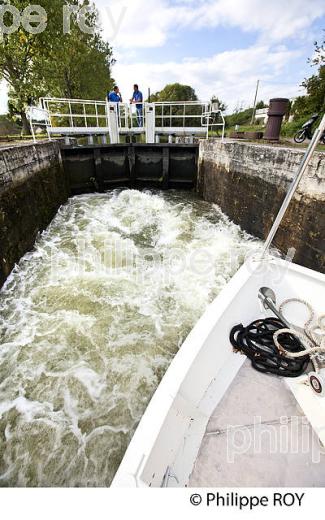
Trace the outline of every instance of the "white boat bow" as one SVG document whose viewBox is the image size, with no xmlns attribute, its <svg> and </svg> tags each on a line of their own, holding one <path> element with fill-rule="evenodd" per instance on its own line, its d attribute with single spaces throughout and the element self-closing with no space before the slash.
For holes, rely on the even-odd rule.
<svg viewBox="0 0 325 520">
<path fill-rule="evenodd" d="M 270 316 L 257 298 L 260 287 L 271 287 L 280 303 L 288 298 L 302 298 L 310 302 L 317 313 L 321 314 L 325 291 L 325 276 L 305 268 L 277 259 L 266 259 L 247 262 L 212 303 L 191 332 L 176 356 L 152 399 L 138 427 L 112 484 L 119 487 L 137 487 L 188 486 L 211 416 L 218 417 L 218 407 L 232 384 L 245 361 L 246 357 L 233 351 L 229 338 L 232 327 L 240 323 L 247 325 L 257 319 Z M 251 369 L 250 380 L 265 378 L 265 385 L 256 391 L 272 395 L 277 402 L 274 392 L 293 393 L 307 418 L 325 445 L 325 399 L 317 396 L 307 384 L 307 375 L 295 380 L 284 379 L 273 376 L 259 374 Z M 263 416 L 265 406 L 270 406 L 256 393 L 251 396 L 250 408 L 255 417 Z M 215 485 L 229 485 L 225 471 L 216 476 Z M 232 425 L 238 424 L 238 412 L 235 408 L 227 412 Z M 271 383 L 275 379 L 281 380 L 282 386 L 276 390 Z M 199 480 L 201 485 L 212 485 L 208 478 L 205 483 L 204 478 Z M 277 479 L 272 485 L 281 485 L 281 480 Z M 290 485 L 290 475 L 283 484 Z M 245 407 L 244 399 L 239 405 Z M 211 473 L 211 468 L 207 468 L 207 474 Z M 324 464 L 321 469 L 324 475 Z"/>
</svg>

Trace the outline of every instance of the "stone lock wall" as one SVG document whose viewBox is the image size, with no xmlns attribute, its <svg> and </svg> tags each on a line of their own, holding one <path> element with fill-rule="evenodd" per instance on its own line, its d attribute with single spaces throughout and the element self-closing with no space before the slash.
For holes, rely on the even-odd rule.
<svg viewBox="0 0 325 520">
<path fill-rule="evenodd" d="M 44 142 L 35 144 L 0 149 L 0 287 L 1 287 L 14 266 L 26 252 L 32 249 L 38 233 L 44 230 L 52 220 L 60 206 L 67 201 L 69 194 L 69 185 L 63 169 L 59 142 Z"/>
<path fill-rule="evenodd" d="M 230 218 L 248 232 L 262 239 L 266 238 L 271 228 L 274 219 L 283 201 L 292 180 L 297 171 L 304 152 L 298 149 L 230 141 L 222 143 L 214 140 L 200 142 L 200 150 L 198 188 L 204 199 L 217 203 Z M 274 246 L 285 254 L 291 246 L 296 249 L 294 262 L 321 272 L 325 272 L 325 153 L 316 152 L 296 192 L 274 241 Z"/>
<path fill-rule="evenodd" d="M 198 189 L 204 199 L 218 204 L 230 218 L 248 232 L 265 240 L 303 156 L 302 150 L 231 141 L 222 143 L 216 140 L 200 142 Z M 71 192 L 67 172 L 64 172 L 59 142 L 45 142 L 36 144 L 0 149 L 0 288 L 15 265 L 25 253 L 33 248 L 37 234 L 48 226 L 60 206 L 66 202 Z M 295 262 L 325 273 L 325 154 L 316 152 L 288 210 L 273 244 L 285 254 L 290 247 L 296 248 Z"/>
</svg>

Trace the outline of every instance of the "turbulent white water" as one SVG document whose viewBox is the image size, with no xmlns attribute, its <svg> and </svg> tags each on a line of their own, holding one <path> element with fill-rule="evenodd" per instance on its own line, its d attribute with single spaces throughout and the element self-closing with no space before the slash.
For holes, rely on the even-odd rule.
<svg viewBox="0 0 325 520">
<path fill-rule="evenodd" d="M 259 244 L 229 221 L 217 207 L 184 193 L 123 191 L 118 190 L 107 194 L 87 195 L 73 198 L 62 208 L 46 232 L 38 239 L 34 251 L 23 258 L 0 293 L 0 486 L 106 486 L 110 484 L 137 425 L 149 401 L 176 352 L 205 309 L 242 263 L 246 254 Z"/>
</svg>

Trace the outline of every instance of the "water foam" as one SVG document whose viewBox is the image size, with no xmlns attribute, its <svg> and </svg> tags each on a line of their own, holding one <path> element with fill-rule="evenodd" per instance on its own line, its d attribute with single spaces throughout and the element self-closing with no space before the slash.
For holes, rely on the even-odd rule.
<svg viewBox="0 0 325 520">
<path fill-rule="evenodd" d="M 205 309 L 243 262 L 245 255 L 257 247 L 258 243 L 229 221 L 217 207 L 197 199 L 194 195 L 176 192 L 140 192 L 132 190 L 117 190 L 110 193 L 75 197 L 62 207 L 50 226 L 38 239 L 34 250 L 23 258 L 0 293 L 1 346 L 0 351 L 0 486 L 106 486 L 110 484 L 135 429 L 150 399 L 178 349 Z"/>
</svg>

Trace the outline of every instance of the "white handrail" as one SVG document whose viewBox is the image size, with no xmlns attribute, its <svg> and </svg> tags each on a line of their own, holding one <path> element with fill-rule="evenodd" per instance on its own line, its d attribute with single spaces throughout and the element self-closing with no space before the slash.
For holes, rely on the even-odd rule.
<svg viewBox="0 0 325 520">
<path fill-rule="evenodd" d="M 45 126 L 49 140 L 51 140 L 51 135 L 49 131 L 51 124 L 48 111 L 40 107 L 30 106 L 27 111 L 27 116 L 29 120 L 33 139 L 34 143 L 37 142 L 36 135 L 36 127 L 40 127 Z"/>
<path fill-rule="evenodd" d="M 136 108 L 137 103 L 133 104 L 121 102 L 117 104 L 118 134 L 146 133 L 147 129 L 147 123 L 146 118 L 148 113 L 146 107 L 153 107 L 154 121 L 149 123 L 154 125 L 153 130 L 155 135 L 168 133 L 185 135 L 206 134 L 208 138 L 210 129 L 221 127 L 223 139 L 225 128 L 225 121 L 220 111 L 212 103 L 197 101 L 163 101 L 165 102 L 148 103 L 144 102 L 138 103 L 142 105 L 142 114 L 138 114 Z M 90 133 L 92 129 L 96 132 L 100 126 L 109 133 L 110 126 L 108 110 L 109 102 L 101 100 L 74 99 L 43 97 L 40 101 L 42 108 L 47 111 L 49 123 L 50 132 L 55 133 L 55 128 L 61 129 L 67 136 L 70 128 L 74 136 L 84 129 L 86 133 Z M 215 120 L 220 114 L 221 122 Z M 96 126 L 91 123 L 96 121 Z"/>
<path fill-rule="evenodd" d="M 209 134 L 210 128 L 212 129 L 215 127 L 221 127 L 222 129 L 222 141 L 224 140 L 225 132 L 225 120 L 221 110 L 213 107 L 213 106 L 214 105 L 210 106 L 210 110 L 202 115 L 202 126 L 205 126 L 207 129 L 207 139 L 209 138 Z M 221 122 L 217 122 L 217 121 L 221 119 Z M 204 119 L 206 119 L 206 122 L 204 122 Z"/>
</svg>

